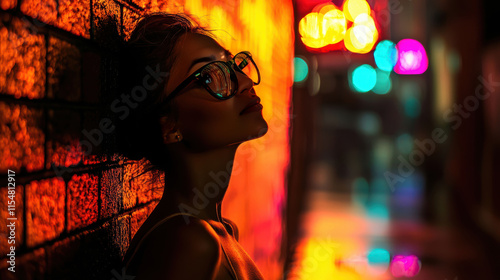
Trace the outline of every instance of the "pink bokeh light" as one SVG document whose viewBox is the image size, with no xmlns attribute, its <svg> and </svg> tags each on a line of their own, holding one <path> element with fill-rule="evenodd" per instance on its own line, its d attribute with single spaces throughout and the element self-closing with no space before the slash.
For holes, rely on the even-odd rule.
<svg viewBox="0 0 500 280">
<path fill-rule="evenodd" d="M 425 49 L 421 43 L 415 40 L 411 39 L 402 39 L 396 46 L 398 53 L 398 61 L 394 68 L 394 71 L 399 74 L 408 75 L 415 75 L 424 73 L 428 67 L 428 58 Z"/>
<path fill-rule="evenodd" d="M 412 277 L 416 276 L 419 272 L 421 268 L 421 263 L 417 257 L 413 255 L 407 256 L 399 255 L 395 255 L 391 263 L 390 268 L 391 272 L 394 277 Z"/>
</svg>

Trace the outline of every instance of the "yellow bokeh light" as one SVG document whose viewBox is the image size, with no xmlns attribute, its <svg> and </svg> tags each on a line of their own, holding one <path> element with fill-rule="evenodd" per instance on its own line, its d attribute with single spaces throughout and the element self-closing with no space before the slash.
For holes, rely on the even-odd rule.
<svg viewBox="0 0 500 280">
<path fill-rule="evenodd" d="M 373 18 L 368 14 L 366 13 L 362 13 L 357 16 L 354 21 L 354 26 L 364 25 L 370 28 L 370 30 L 375 31 L 376 29 L 375 22 Z"/>
<path fill-rule="evenodd" d="M 353 26 L 347 30 L 345 36 L 344 43 L 347 49 L 352 52 L 362 54 L 367 53 L 372 50 L 374 46 L 378 39 L 378 31 L 375 25 L 375 22 L 371 16 L 365 13 L 361 13 L 355 18 Z"/>
<path fill-rule="evenodd" d="M 329 44 L 334 44 L 339 42 L 343 40 L 345 35 L 346 29 L 346 20 L 343 12 L 337 9 L 334 9 L 329 11 L 323 15 L 323 33 L 325 41 Z"/>
<path fill-rule="evenodd" d="M 370 6 L 369 5 L 365 0 L 346 0 L 343 5 L 343 11 L 347 19 L 353 22 L 355 22 L 354 21 L 358 15 L 365 13 L 366 14 L 370 14 L 371 10 Z"/>
<path fill-rule="evenodd" d="M 308 37 L 301 37 L 302 42 L 307 46 L 311 48 L 321 48 L 326 46 L 325 40 L 321 39 L 317 39 Z"/>
<path fill-rule="evenodd" d="M 376 42 L 378 38 L 378 31 L 375 29 L 373 32 L 368 26 L 362 25 L 357 25 L 359 26 L 354 26 L 348 29 L 345 36 L 344 42 L 347 49 L 352 52 L 362 54 L 367 53 L 372 49 Z"/>
<path fill-rule="evenodd" d="M 328 3 L 315 7 L 314 11 L 308 14 L 301 19 L 299 23 L 299 32 L 302 42 L 307 46 L 313 48 L 321 48 L 330 44 L 335 44 L 343 40 L 345 35 L 347 25 L 344 13 L 332 4 Z"/>
<path fill-rule="evenodd" d="M 322 27 L 321 24 L 322 24 L 319 19 L 321 15 L 315 12 L 314 12 L 308 14 L 300 20 L 299 25 L 299 33 L 303 38 L 314 39 L 320 39 L 321 37 L 321 31 Z"/>
</svg>

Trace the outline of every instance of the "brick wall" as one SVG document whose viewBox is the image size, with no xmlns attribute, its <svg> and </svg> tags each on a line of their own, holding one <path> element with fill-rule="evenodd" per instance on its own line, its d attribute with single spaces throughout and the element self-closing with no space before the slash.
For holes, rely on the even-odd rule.
<svg viewBox="0 0 500 280">
<path fill-rule="evenodd" d="M 113 46 L 110 34 L 117 38 L 130 32 L 132 20 L 142 13 L 163 8 L 154 1 L 118 1 L 86 0 L 77 1 L 61 0 L 43 0 L 5 1 L 0 2 L 0 159 L 0 170 L 2 175 L 0 209 L 2 224 L 7 221 L 7 169 L 15 170 L 15 214 L 15 244 L 8 244 L 5 239 L 11 234 L 7 227 L 1 226 L 0 257 L 0 279 L 120 279 L 118 265 L 126 250 L 132 237 L 152 210 L 161 196 L 142 187 L 148 186 L 129 177 L 135 165 L 102 153 L 102 145 L 92 145 L 92 153 L 88 154 L 80 141 L 85 138 L 83 132 L 98 128 L 107 91 L 113 90 L 113 80 L 116 76 L 111 67 Z M 8 255 L 11 245 L 15 246 L 15 274 L 8 271 Z M 106 29 L 114 25 L 116 33 Z"/>
<path fill-rule="evenodd" d="M 264 79 L 257 90 L 264 105 L 264 115 L 270 127 L 266 136 L 243 145 L 236 159 L 242 171 L 232 176 L 222 214 L 236 221 L 240 228 L 240 242 L 254 259 L 267 279 L 281 279 L 282 257 L 280 251 L 285 195 L 285 181 L 289 155 L 288 140 L 289 111 L 293 50 L 293 13 L 291 0 L 271 2 L 261 1 L 153 0 L 0 0 L 0 175 L 0 242 L 0 279 L 121 279 L 120 261 L 129 245 L 131 239 L 162 196 L 148 188 L 148 176 L 134 177 L 135 172 L 140 171 L 140 165 L 106 153 L 105 144 L 112 144 L 112 139 L 98 137 L 96 133 L 104 117 L 105 105 L 116 91 L 115 42 L 130 33 L 133 21 L 141 14 L 153 11 L 190 12 L 208 19 L 209 28 L 222 30 L 222 43 L 232 51 L 249 50 L 255 55 Z M 16 217 L 15 248 L 16 273 L 9 272 L 7 262 L 11 244 L 5 243 L 11 232 L 4 225 L 8 217 Z M 15 171 L 15 211 L 12 216 L 8 211 L 7 171 Z M 253 178 L 259 178 L 257 189 Z"/>
</svg>

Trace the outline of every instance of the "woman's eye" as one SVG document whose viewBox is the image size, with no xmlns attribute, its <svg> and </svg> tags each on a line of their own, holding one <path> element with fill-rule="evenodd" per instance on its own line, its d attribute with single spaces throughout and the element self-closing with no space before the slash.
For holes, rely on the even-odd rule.
<svg viewBox="0 0 500 280">
<path fill-rule="evenodd" d="M 209 75 L 204 75 L 202 79 L 203 82 L 208 85 L 209 84 L 213 82 L 213 78 Z"/>
</svg>

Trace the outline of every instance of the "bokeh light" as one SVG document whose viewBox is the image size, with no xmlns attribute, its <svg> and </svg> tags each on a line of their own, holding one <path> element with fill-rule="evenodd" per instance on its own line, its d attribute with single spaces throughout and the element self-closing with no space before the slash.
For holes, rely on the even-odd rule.
<svg viewBox="0 0 500 280">
<path fill-rule="evenodd" d="M 380 119 L 375 113 L 369 112 L 364 112 L 359 115 L 358 120 L 358 125 L 357 125 L 360 131 L 366 135 L 375 135 L 379 133 L 381 128 L 381 124 Z"/>
<path fill-rule="evenodd" d="M 345 14 L 347 19 L 351 21 L 354 21 L 358 15 L 365 13 L 365 14 L 369 14 L 371 11 L 371 9 L 368 3 L 364 0 L 346 0 L 343 5 L 343 9 L 344 13 Z"/>
<path fill-rule="evenodd" d="M 376 83 L 377 79 L 377 75 L 375 69 L 371 66 L 367 64 L 364 64 L 354 69 L 351 75 L 352 80 L 351 84 L 352 84 L 353 89 L 359 92 L 367 92 L 373 89 Z"/>
<path fill-rule="evenodd" d="M 397 137 L 396 142 L 397 149 L 398 149 L 400 153 L 407 155 L 408 154 L 412 151 L 413 147 L 413 138 L 410 134 L 406 133 Z"/>
<path fill-rule="evenodd" d="M 378 275 L 384 273 L 388 269 L 390 262 L 390 254 L 387 250 L 380 248 L 374 248 L 368 252 L 367 257 L 369 266 L 369 270 L 370 274 L 374 275 Z"/>
<path fill-rule="evenodd" d="M 428 58 L 425 49 L 420 42 L 412 39 L 402 39 L 396 46 L 398 53 L 398 61 L 394 67 L 394 71 L 399 74 L 409 75 L 422 74 L 427 70 L 428 66 Z"/>
<path fill-rule="evenodd" d="M 347 22 L 344 13 L 331 3 L 327 3 L 316 6 L 313 11 L 302 18 L 299 23 L 299 32 L 302 42 L 307 46 L 311 48 L 321 48 L 331 44 L 336 44 L 343 40 L 346 32 Z"/>
<path fill-rule="evenodd" d="M 352 198 L 353 202 L 363 206 L 365 206 L 368 201 L 369 191 L 370 187 L 368 182 L 367 182 L 365 178 L 361 177 L 358 177 L 353 181 L 352 186 Z"/>
<path fill-rule="evenodd" d="M 332 9 L 323 15 L 323 25 L 322 23 L 324 40 L 329 44 L 335 44 L 343 40 L 346 32 L 346 20 L 343 12 L 337 9 Z"/>
<path fill-rule="evenodd" d="M 322 16 L 318 13 L 313 12 L 308 14 L 301 19 L 299 23 L 299 33 L 301 37 L 302 42 L 307 46 L 313 48 L 319 48 L 323 47 L 327 45 L 322 35 Z"/>
<path fill-rule="evenodd" d="M 346 31 L 344 42 L 345 46 L 349 51 L 362 54 L 367 53 L 372 50 L 375 44 L 378 39 L 378 31 L 375 25 L 374 21 L 372 17 L 365 13 L 357 16 L 354 21 L 353 26 Z"/>
<path fill-rule="evenodd" d="M 374 93 L 379 94 L 387 94 L 392 88 L 392 83 L 390 75 L 390 72 L 387 72 L 377 68 L 376 71 L 376 83 L 372 90 Z"/>
<path fill-rule="evenodd" d="M 419 116 L 420 115 L 421 107 L 420 100 L 415 97 L 410 97 L 405 100 L 403 105 L 404 107 L 404 111 L 407 116 L 411 118 L 415 118 Z"/>
<path fill-rule="evenodd" d="M 400 255 L 396 255 L 393 259 L 391 263 L 390 268 L 391 272 L 394 277 L 413 277 L 417 275 L 421 268 L 421 263 L 419 259 L 414 255 L 406 256 Z"/>
<path fill-rule="evenodd" d="M 392 71 L 397 62 L 398 58 L 398 54 L 395 43 L 389 40 L 383 40 L 377 44 L 376 48 L 374 52 L 374 57 L 377 67 L 384 71 Z"/>
<path fill-rule="evenodd" d="M 295 57 L 294 60 L 294 82 L 301 82 L 305 80 L 307 78 L 309 70 L 308 66 L 306 62 L 303 58 L 297 57 Z"/>
</svg>

